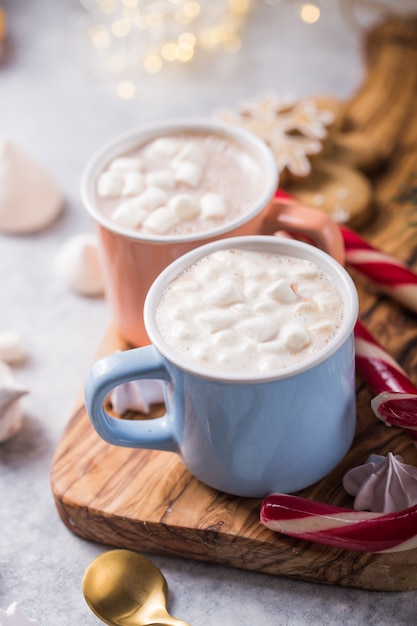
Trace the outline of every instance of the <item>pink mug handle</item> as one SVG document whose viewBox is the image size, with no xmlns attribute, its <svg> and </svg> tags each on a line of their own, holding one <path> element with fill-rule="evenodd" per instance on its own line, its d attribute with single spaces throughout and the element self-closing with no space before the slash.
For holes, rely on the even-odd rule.
<svg viewBox="0 0 417 626">
<path fill-rule="evenodd" d="M 341 265 L 345 265 L 345 249 L 343 237 L 339 227 L 330 217 L 321 210 L 303 205 L 294 200 L 283 196 L 275 197 L 263 223 L 263 234 L 271 235 L 279 230 L 283 230 L 292 233 L 299 233 L 311 239 L 317 246 L 337 260 Z"/>
</svg>

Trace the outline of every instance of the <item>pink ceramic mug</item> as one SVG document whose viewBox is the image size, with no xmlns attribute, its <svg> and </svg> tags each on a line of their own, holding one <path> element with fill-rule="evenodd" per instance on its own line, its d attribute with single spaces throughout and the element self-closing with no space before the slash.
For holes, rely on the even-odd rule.
<svg viewBox="0 0 417 626">
<path fill-rule="evenodd" d="M 278 183 L 278 172 L 273 154 L 263 141 L 246 130 L 209 120 L 171 120 L 135 129 L 115 139 L 95 154 L 85 168 L 81 183 L 81 192 L 84 205 L 94 221 L 99 241 L 99 248 L 104 274 L 106 294 L 113 322 L 119 334 L 135 347 L 149 343 L 143 322 L 142 314 L 145 297 L 150 286 L 159 273 L 174 260 L 192 249 L 215 240 L 227 237 L 260 234 L 270 235 L 280 230 L 301 233 L 343 264 L 344 260 L 344 247 L 339 228 L 323 212 L 276 200 L 275 195 Z M 104 213 L 99 207 L 100 199 L 97 194 L 97 181 L 100 174 L 111 161 L 154 139 L 189 133 L 220 137 L 239 145 L 254 156 L 261 169 L 265 181 L 261 192 L 249 210 L 237 218 L 206 231 L 173 236 L 168 234 L 150 235 L 120 226 Z"/>
</svg>

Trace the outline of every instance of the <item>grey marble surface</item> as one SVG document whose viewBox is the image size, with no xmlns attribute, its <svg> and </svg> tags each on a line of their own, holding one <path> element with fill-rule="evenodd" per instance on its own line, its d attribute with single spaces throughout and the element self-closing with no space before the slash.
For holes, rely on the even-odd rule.
<svg viewBox="0 0 417 626">
<path fill-rule="evenodd" d="M 264 91 L 291 92 L 299 96 L 322 94 L 349 97 L 360 84 L 364 72 L 359 35 L 342 16 L 338 2 L 322 2 L 322 19 L 314 27 L 303 24 L 297 16 L 297 2 L 256 3 L 246 28 L 241 51 L 235 57 L 206 59 L 181 74 L 139 78 L 136 98 L 125 102 L 117 97 L 113 85 L 91 70 L 91 53 L 84 40 L 83 8 L 74 0 L 3 0 L 9 23 L 9 37 L 0 68 L 0 134 L 7 136 L 46 168 L 60 188 L 66 203 L 61 217 L 49 228 L 30 236 L 0 236 L 0 283 L 3 300 L 0 309 L 0 329 L 18 331 L 28 357 L 25 363 L 15 368 L 16 377 L 31 390 L 23 400 L 25 418 L 22 432 L 0 446 L 0 608 L 5 609 L 16 600 L 28 617 L 36 618 L 42 626 L 87 626 L 101 623 L 87 608 L 80 587 L 85 568 L 107 546 L 95 545 L 73 535 L 59 520 L 49 483 L 51 460 L 110 317 L 104 300 L 83 298 L 70 292 L 53 273 L 53 261 L 58 249 L 71 234 L 93 230 L 79 198 L 79 179 L 86 160 L 104 141 L 135 125 L 162 117 L 182 115 L 211 115 L 214 108 L 257 95 Z M 297 625 L 416 624 L 417 592 L 378 593 L 312 584 L 186 560 L 153 556 L 154 562 L 161 567 L 170 585 L 170 611 L 195 626 Z M 397 9 L 415 7 L 415 0 L 408 2 L 386 2 Z"/>
</svg>

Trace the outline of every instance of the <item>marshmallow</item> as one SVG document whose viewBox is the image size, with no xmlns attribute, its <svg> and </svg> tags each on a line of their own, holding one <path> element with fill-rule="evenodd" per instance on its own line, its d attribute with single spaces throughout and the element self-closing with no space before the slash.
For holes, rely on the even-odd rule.
<svg viewBox="0 0 417 626">
<path fill-rule="evenodd" d="M 303 300 L 308 301 L 313 301 L 317 295 L 318 291 L 317 284 L 312 281 L 306 281 L 304 284 L 296 278 L 292 278 L 298 283 L 297 289 L 297 293 L 299 297 Z"/>
<path fill-rule="evenodd" d="M 181 161 L 178 165 L 175 171 L 175 178 L 176 182 L 181 183 L 187 186 L 192 188 L 196 188 L 200 183 L 203 173 L 202 168 L 194 162 L 190 161 Z"/>
<path fill-rule="evenodd" d="M 291 266 L 291 274 L 306 278 L 312 278 L 318 275 L 319 270 L 317 266 L 313 263 L 309 261 L 305 260 L 299 260 Z"/>
<path fill-rule="evenodd" d="M 213 252 L 210 256 L 210 265 L 214 261 L 221 267 L 233 267 L 236 261 L 236 256 L 240 256 L 239 251 L 235 250 L 231 251 L 232 253 L 227 254 L 227 251 L 221 250 Z M 239 260 L 239 267 L 242 267 L 240 258 Z"/>
<path fill-rule="evenodd" d="M 165 191 L 156 187 L 149 187 L 139 196 L 137 198 L 138 203 L 145 209 L 148 211 L 151 211 L 155 209 L 164 205 L 168 197 Z"/>
<path fill-rule="evenodd" d="M 160 207 L 156 209 L 147 216 L 143 223 L 145 227 L 159 234 L 162 234 L 166 232 L 178 223 L 178 219 L 174 212 L 167 207 Z"/>
<path fill-rule="evenodd" d="M 118 157 L 113 160 L 110 164 L 108 169 L 111 171 L 124 172 L 128 172 L 139 171 L 143 170 L 144 166 L 143 161 L 136 157 Z"/>
<path fill-rule="evenodd" d="M 112 221 L 126 228 L 137 228 L 143 223 L 149 213 L 142 206 L 137 198 L 133 198 L 124 202 L 118 206 L 111 216 Z"/>
<path fill-rule="evenodd" d="M 210 347 L 208 342 L 202 342 L 198 344 L 191 342 L 190 345 L 190 354 L 194 360 L 200 363 L 205 364 L 208 360 L 207 356 L 209 353 Z"/>
<path fill-rule="evenodd" d="M 204 326 L 210 333 L 214 333 L 231 325 L 235 321 L 236 317 L 231 311 L 223 310 L 214 310 L 210 311 L 207 311 L 198 316 L 198 322 Z"/>
<path fill-rule="evenodd" d="M 182 161 L 190 161 L 198 165 L 202 168 L 206 167 L 207 161 L 207 157 L 203 150 L 199 148 L 197 144 L 193 143 L 187 143 L 180 151 L 178 155 L 175 158 L 175 162 L 178 163 Z"/>
<path fill-rule="evenodd" d="M 241 260 L 240 267 L 245 277 L 249 277 L 257 280 L 260 279 L 265 280 L 266 276 L 265 269 L 262 265 L 252 261 L 246 260 Z"/>
<path fill-rule="evenodd" d="M 230 311 L 232 311 L 238 316 L 248 316 L 252 315 L 253 309 L 252 305 L 248 303 L 244 302 L 240 302 L 231 305 L 228 307 Z"/>
<path fill-rule="evenodd" d="M 181 304 L 177 304 L 176 306 L 172 306 L 170 311 L 170 315 L 173 320 L 178 321 L 176 320 L 183 321 L 187 316 L 188 311 L 189 313 L 189 308 L 192 307 L 192 303 L 189 303 L 187 298 L 181 297 Z"/>
<path fill-rule="evenodd" d="M 293 309 L 294 313 L 302 315 L 302 314 L 306 314 L 311 313 L 317 309 L 311 301 L 303 301 L 296 304 L 295 305 Z"/>
<path fill-rule="evenodd" d="M 196 280 L 191 277 L 185 276 L 181 276 L 179 279 L 170 285 L 170 290 L 176 293 L 182 294 L 185 293 L 194 293 L 199 289 L 199 284 Z"/>
<path fill-rule="evenodd" d="M 288 281 L 284 279 L 280 279 L 269 287 L 266 291 L 268 295 L 279 303 L 288 304 L 296 302 L 297 296 Z"/>
<path fill-rule="evenodd" d="M 23 417 L 20 405 L 20 398 L 28 392 L 15 378 L 12 369 L 5 363 L 0 360 L 0 442 L 9 439 L 21 429 Z"/>
<path fill-rule="evenodd" d="M 253 348 L 251 343 L 247 342 L 237 346 L 234 351 L 228 351 L 224 352 L 220 350 L 217 352 L 216 357 L 217 367 L 224 368 L 239 370 L 245 369 L 245 363 L 250 361 L 253 354 Z"/>
<path fill-rule="evenodd" d="M 201 199 L 201 204 L 202 216 L 209 219 L 212 218 L 223 218 L 226 214 L 226 206 L 224 198 L 220 194 L 214 193 L 206 193 Z"/>
<path fill-rule="evenodd" d="M 200 271 L 199 277 L 206 283 L 213 282 L 217 280 L 223 273 L 224 267 L 220 262 L 215 259 L 211 259 L 211 263 L 203 264 Z"/>
<path fill-rule="evenodd" d="M 334 326 L 334 322 L 330 319 L 323 319 L 317 322 L 316 322 L 309 326 L 309 331 L 313 333 L 323 333 L 327 335 L 330 334 Z"/>
<path fill-rule="evenodd" d="M 172 325 L 172 337 L 176 339 L 185 340 L 192 340 L 194 335 L 193 330 L 188 323 L 181 320 L 176 320 Z"/>
<path fill-rule="evenodd" d="M 185 220 L 190 219 L 194 217 L 199 214 L 200 208 L 198 202 L 191 196 L 187 194 L 178 194 L 170 199 L 168 203 L 168 207 L 172 209 L 180 220 Z"/>
<path fill-rule="evenodd" d="M 209 292 L 205 297 L 206 302 L 215 306 L 226 306 L 237 302 L 241 302 L 243 299 L 242 295 L 239 290 L 235 283 L 231 280 L 225 280 Z"/>
<path fill-rule="evenodd" d="M 259 372 L 266 372 L 268 373 L 274 370 L 281 369 L 283 367 L 282 358 L 277 356 L 273 354 L 269 354 L 259 358 L 258 367 Z"/>
<path fill-rule="evenodd" d="M 135 172 L 126 172 L 124 175 L 122 188 L 121 193 L 122 196 L 134 196 L 138 195 L 144 191 L 145 187 L 145 182 L 144 175 L 139 172 Z"/>
<path fill-rule="evenodd" d="M 167 137 L 162 137 L 155 140 L 150 144 L 149 149 L 152 154 L 159 157 L 166 158 L 171 158 L 177 153 L 180 148 L 180 144 L 177 140 Z"/>
<path fill-rule="evenodd" d="M 262 343 L 268 341 L 276 334 L 277 330 L 276 324 L 272 320 L 267 317 L 261 316 L 263 317 L 256 317 L 250 318 L 240 323 L 237 330 L 257 342 Z"/>
<path fill-rule="evenodd" d="M 314 302 L 320 311 L 324 311 L 325 312 L 334 309 L 335 305 L 335 300 L 334 296 L 330 293 L 322 291 L 316 294 L 313 299 Z"/>
<path fill-rule="evenodd" d="M 10 364 L 18 363 L 24 360 L 25 355 L 21 345 L 20 339 L 17 333 L 10 331 L 2 331 L 0 334 L 0 360 Z"/>
<path fill-rule="evenodd" d="M 103 278 L 97 248 L 95 237 L 89 233 L 82 233 L 74 236 L 67 240 L 59 249 L 55 260 L 55 272 L 72 290 L 82 295 L 89 296 L 100 296 L 104 293 Z"/>
<path fill-rule="evenodd" d="M 175 188 L 175 178 L 174 173 L 170 170 L 160 170 L 151 172 L 146 175 L 146 182 L 148 186 L 157 187 L 162 189 L 171 190 Z"/>
<path fill-rule="evenodd" d="M 279 335 L 284 344 L 290 351 L 294 352 L 298 352 L 307 346 L 310 342 L 310 338 L 308 332 L 302 324 L 296 322 L 292 322 L 285 325 L 281 330 Z"/>
<path fill-rule="evenodd" d="M 254 303 L 253 308 L 254 312 L 259 313 L 265 314 L 276 313 L 277 307 L 276 302 L 269 298 L 258 298 L 256 302 Z"/>
<path fill-rule="evenodd" d="M 261 282 L 253 279 L 245 280 L 243 291 L 247 299 L 257 299 L 263 289 Z"/>
<path fill-rule="evenodd" d="M 267 341 L 262 343 L 258 346 L 258 350 L 261 355 L 270 357 L 279 355 L 284 352 L 282 340 L 278 339 Z"/>
<path fill-rule="evenodd" d="M 97 184 L 97 192 L 100 197 L 116 197 L 121 195 L 124 182 L 124 178 L 122 174 L 118 172 L 106 171 L 101 173 L 98 179 Z"/>
</svg>

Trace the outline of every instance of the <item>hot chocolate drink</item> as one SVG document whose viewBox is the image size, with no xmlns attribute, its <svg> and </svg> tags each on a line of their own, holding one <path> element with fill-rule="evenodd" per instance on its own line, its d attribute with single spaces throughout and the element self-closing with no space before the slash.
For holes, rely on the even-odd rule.
<svg viewBox="0 0 417 626">
<path fill-rule="evenodd" d="M 165 134 L 111 160 L 98 177 L 96 187 L 97 203 L 102 213 L 116 224 L 144 236 L 180 236 L 192 233 L 207 233 L 244 215 L 255 207 L 266 185 L 266 176 L 259 161 L 249 148 L 227 136 L 219 134 L 192 131 Z"/>
<path fill-rule="evenodd" d="M 211 370 L 233 372 L 268 372 L 285 369 L 322 350 L 337 333 L 343 318 L 343 299 L 332 279 L 312 261 L 274 254 L 240 249 L 227 249 L 214 252 L 192 265 L 171 282 L 163 293 L 156 310 L 155 320 L 165 342 L 185 359 Z"/>
<path fill-rule="evenodd" d="M 273 153 L 261 139 L 246 130 L 208 120 L 169 120 L 131 130 L 102 147 L 86 166 L 81 183 L 82 198 L 87 210 L 93 219 L 97 234 L 106 292 L 114 324 L 121 336 L 135 346 L 148 342 L 142 313 L 145 297 L 154 279 L 175 259 L 204 244 L 227 237 L 273 234 L 280 230 L 301 233 L 340 262 L 344 263 L 344 249 L 339 227 L 321 211 L 277 201 L 275 197 L 278 183 L 278 171 Z"/>
<path fill-rule="evenodd" d="M 180 454 L 181 460 L 192 475 L 211 487 L 239 496 L 260 498 L 269 493 L 298 491 L 324 477 L 340 462 L 352 443 L 356 424 L 356 406 L 353 332 L 357 317 L 358 299 L 354 284 L 344 268 L 329 255 L 308 244 L 276 236 L 256 235 L 219 239 L 194 249 L 175 260 L 159 274 L 148 291 L 144 306 L 144 319 L 150 342 L 144 347 L 112 354 L 100 361 L 90 373 L 84 396 L 90 417 L 99 434 L 111 444 L 168 451 Z M 132 380 L 160 380 L 164 390 L 166 415 L 152 420 L 123 420 L 111 417 L 105 410 L 109 390 Z"/>
</svg>

